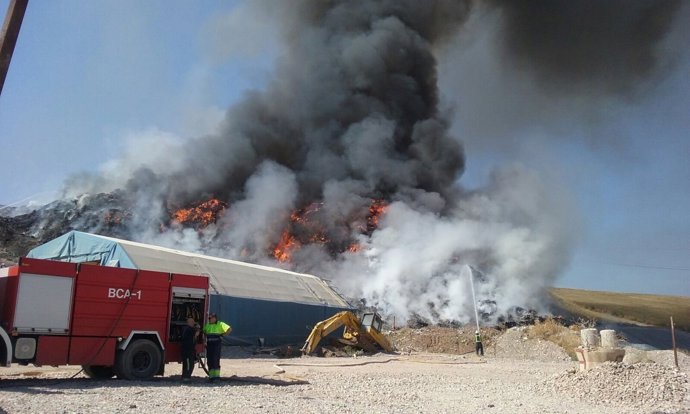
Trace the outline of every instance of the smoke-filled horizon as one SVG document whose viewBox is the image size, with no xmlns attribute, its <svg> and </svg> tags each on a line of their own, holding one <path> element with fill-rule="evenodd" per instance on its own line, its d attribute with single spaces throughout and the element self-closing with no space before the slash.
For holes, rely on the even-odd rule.
<svg viewBox="0 0 690 414">
<path fill-rule="evenodd" d="M 441 55 L 461 46 L 453 44 L 465 34 L 467 20 L 477 16 L 490 16 L 508 70 L 527 71 L 543 86 L 545 96 L 632 96 L 641 93 L 639 84 L 652 81 L 662 71 L 664 62 L 656 53 L 679 2 L 640 2 L 633 8 L 617 2 L 550 2 L 548 9 L 499 1 L 480 6 L 470 1 L 329 1 L 303 0 L 289 3 L 253 2 L 246 13 L 272 16 L 281 31 L 284 46 L 269 83 L 230 108 L 217 133 L 173 144 L 164 139 L 133 145 L 125 156 L 110 163 L 98 177 L 77 177 L 67 183 L 66 196 L 123 189 L 134 207 L 130 231 L 134 239 L 275 266 L 270 253 L 280 239 L 293 212 L 318 202 L 319 210 L 312 217 L 320 234 L 330 243 L 305 243 L 292 255 L 291 268 L 330 279 L 347 297 L 360 298 L 403 320 L 415 315 L 431 320 L 471 321 L 473 310 L 466 265 L 475 266 L 478 299 L 496 316 L 510 312 L 516 306 L 540 306 L 542 290 L 553 282 L 567 262 L 570 248 L 577 235 L 577 215 L 568 204 L 565 192 L 524 165 L 507 165 L 494 171 L 486 188 L 467 192 L 460 184 L 466 161 L 461 138 L 451 135 L 452 111 L 440 106 L 438 63 Z M 197 231 L 168 221 L 172 211 L 214 197 L 230 205 L 217 223 Z M 384 199 L 388 206 L 376 229 L 361 231 L 373 199 Z M 355 252 L 345 248 L 354 242 L 360 247 Z"/>
</svg>

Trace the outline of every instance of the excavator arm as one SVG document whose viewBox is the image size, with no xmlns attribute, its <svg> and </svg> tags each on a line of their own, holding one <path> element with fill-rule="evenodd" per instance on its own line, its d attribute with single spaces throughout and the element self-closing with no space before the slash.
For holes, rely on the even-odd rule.
<svg viewBox="0 0 690 414">
<path fill-rule="evenodd" d="M 317 323 L 308 337 L 301 351 L 306 355 L 313 353 L 316 349 L 323 338 L 343 326 L 345 326 L 344 338 L 349 339 L 353 339 L 357 341 L 360 346 L 370 351 L 375 350 L 373 343 L 378 344 L 385 352 L 391 352 L 393 349 L 392 345 L 380 331 L 382 322 L 377 314 L 365 314 L 363 320 L 366 323 L 362 324 L 352 312 L 348 311 L 342 311 L 325 320 Z"/>
<path fill-rule="evenodd" d="M 322 339 L 344 325 L 351 331 L 360 331 L 360 324 L 354 313 L 347 311 L 341 311 L 331 317 L 316 324 L 307 339 L 302 349 L 302 352 L 307 355 L 313 353 Z"/>
</svg>

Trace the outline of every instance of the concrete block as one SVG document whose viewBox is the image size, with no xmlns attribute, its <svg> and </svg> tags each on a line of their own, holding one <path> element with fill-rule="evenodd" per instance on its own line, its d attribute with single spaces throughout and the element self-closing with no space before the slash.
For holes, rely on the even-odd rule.
<svg viewBox="0 0 690 414">
<path fill-rule="evenodd" d="M 588 370 L 595 366 L 605 362 L 622 362 L 625 355 L 625 349 L 604 349 L 592 350 L 580 347 L 575 350 L 578 359 L 580 371 Z"/>
</svg>

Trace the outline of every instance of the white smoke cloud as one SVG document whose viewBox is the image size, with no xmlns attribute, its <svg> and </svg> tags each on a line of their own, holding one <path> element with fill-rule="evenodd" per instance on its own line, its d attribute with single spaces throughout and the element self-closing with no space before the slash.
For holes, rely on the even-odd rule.
<svg viewBox="0 0 690 414">
<path fill-rule="evenodd" d="M 234 7 L 227 13 L 215 16 L 209 21 L 203 32 L 204 46 L 206 50 L 207 59 L 212 61 L 221 62 L 233 58 L 262 58 L 267 50 L 276 46 L 277 27 L 275 23 L 276 15 L 281 6 L 267 7 L 261 8 L 251 2 L 243 2 Z"/>
<path fill-rule="evenodd" d="M 135 171 L 145 168 L 155 174 L 166 173 L 181 171 L 184 167 L 184 158 L 177 156 L 183 149 L 182 138 L 174 134 L 155 128 L 126 134 L 121 138 L 125 143 L 121 154 L 116 158 L 110 160 L 102 165 L 98 174 L 82 174 L 71 177 L 65 184 L 63 191 L 63 198 L 76 198 L 83 194 L 93 194 L 103 192 L 108 192 L 125 187 L 132 178 Z"/>
<path fill-rule="evenodd" d="M 228 252 L 233 256 L 255 261 L 259 261 L 265 259 L 273 244 L 280 236 L 287 218 L 294 209 L 297 195 L 297 186 L 295 175 L 288 169 L 272 162 L 267 161 L 260 165 L 255 174 L 248 179 L 245 191 L 245 198 L 231 205 L 229 211 L 218 225 L 228 227 L 227 231 L 222 235 L 222 240 L 232 247 Z"/>
<path fill-rule="evenodd" d="M 497 314 L 506 314 L 515 306 L 538 306 L 544 289 L 551 284 L 567 261 L 568 253 L 575 231 L 570 209 L 552 196 L 554 190 L 523 166 L 513 165 L 496 171 L 487 189 L 464 196 L 452 213 L 444 217 L 427 208 L 415 208 L 403 202 L 395 202 L 390 205 L 378 229 L 370 238 L 362 240 L 366 247 L 362 256 L 348 256 L 337 266 L 335 282 L 354 297 L 361 297 L 402 321 L 415 314 L 432 321 L 445 320 L 469 321 L 472 314 L 472 299 L 465 265 L 471 265 L 482 274 L 476 281 L 478 300 L 496 301 Z"/>
</svg>

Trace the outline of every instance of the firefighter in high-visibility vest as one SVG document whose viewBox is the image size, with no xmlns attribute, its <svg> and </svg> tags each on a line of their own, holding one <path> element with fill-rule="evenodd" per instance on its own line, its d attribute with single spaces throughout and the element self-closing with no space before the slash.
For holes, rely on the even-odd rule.
<svg viewBox="0 0 690 414">
<path fill-rule="evenodd" d="M 483 346 L 481 337 L 479 329 L 475 331 L 475 336 L 476 354 L 479 356 L 483 356 L 484 354 Z"/>
<path fill-rule="evenodd" d="M 221 337 L 229 334 L 232 330 L 231 326 L 221 321 L 218 321 L 216 313 L 211 313 L 203 329 L 206 340 L 206 353 L 208 368 L 209 380 L 214 381 L 221 377 L 220 376 L 221 339 Z"/>
</svg>

